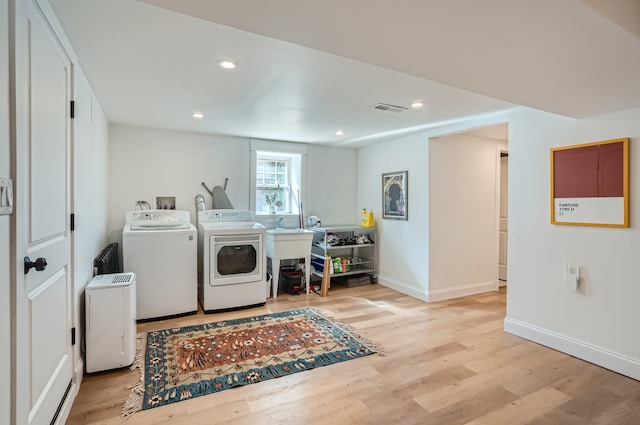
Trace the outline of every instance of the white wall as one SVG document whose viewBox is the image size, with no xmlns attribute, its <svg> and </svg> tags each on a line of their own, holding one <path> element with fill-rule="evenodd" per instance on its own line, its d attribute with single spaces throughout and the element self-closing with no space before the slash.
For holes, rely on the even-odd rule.
<svg viewBox="0 0 640 425">
<path fill-rule="evenodd" d="M 148 201 L 155 209 L 155 196 L 176 196 L 176 209 L 190 211 L 192 222 L 195 222 L 195 211 L 194 196 L 199 193 L 205 196 L 207 207 L 211 207 L 211 198 L 201 183 L 205 183 L 211 190 L 215 185 L 224 186 L 225 177 L 229 179 L 226 192 L 233 206 L 240 209 L 248 209 L 249 159 L 249 140 L 240 138 L 181 132 L 115 125 L 110 126 L 109 157 L 110 183 L 108 232 L 110 241 L 120 243 L 122 229 L 124 225 L 125 213 L 136 209 L 136 201 L 141 200 Z"/>
<path fill-rule="evenodd" d="M 509 258 L 506 330 L 633 377 L 640 380 L 640 339 L 636 328 L 640 318 L 640 264 L 638 257 L 640 250 L 640 213 L 638 201 L 640 175 L 637 171 L 640 164 L 640 109 L 621 114 L 585 120 L 573 120 L 531 110 L 523 110 L 513 114 L 509 127 Z M 550 225 L 550 185 L 549 148 L 630 136 L 630 229 L 595 227 Z M 567 263 L 580 265 L 581 278 L 579 291 L 571 290 L 564 285 L 564 271 Z"/>
<path fill-rule="evenodd" d="M 195 211 L 194 196 L 199 193 L 205 195 L 207 206 L 211 207 L 211 197 L 201 185 L 202 181 L 211 189 L 217 185 L 223 186 L 225 178 L 229 179 L 226 192 L 234 208 L 249 209 L 250 140 L 243 138 L 161 130 L 118 125 L 112 125 L 110 129 L 109 156 L 110 183 L 108 233 L 109 241 L 120 243 L 125 213 L 136 209 L 136 201 L 145 200 L 153 204 L 155 196 L 176 196 L 176 209 L 190 211 L 192 220 L 195 224 Z M 307 150 L 306 197 L 303 193 L 305 214 L 320 216 L 324 224 L 354 223 L 356 212 L 356 150 L 348 148 L 337 148 L 309 145 Z M 258 217 L 269 227 L 274 217 Z M 287 222 L 288 226 L 296 225 L 298 219 L 290 218 Z"/>
<path fill-rule="evenodd" d="M 75 215 L 75 230 L 73 234 L 73 252 L 74 262 L 73 285 L 74 302 L 73 323 L 76 328 L 77 342 L 74 348 L 74 363 L 77 376 L 82 377 L 84 363 L 81 360 L 81 338 L 84 334 L 84 289 L 93 277 L 93 260 L 107 244 L 108 156 L 108 125 L 104 114 L 81 70 L 76 66 L 74 73 L 75 118 L 73 122 L 73 192 L 72 211 Z"/>
<path fill-rule="evenodd" d="M 428 293 L 429 253 L 429 209 L 428 188 L 429 184 L 428 165 L 429 161 L 428 136 L 420 134 L 362 148 L 358 152 L 358 210 L 365 208 L 373 211 L 376 228 L 376 239 L 378 260 L 377 269 L 379 283 L 404 293 L 426 301 Z M 401 171 L 408 170 L 408 221 L 398 220 L 382 219 L 382 173 Z"/>
<path fill-rule="evenodd" d="M 463 133 L 451 136 L 430 138 L 429 146 L 429 301 L 434 301 L 498 289 L 498 268 L 496 190 L 498 152 L 497 145 L 502 142 Z"/>
<path fill-rule="evenodd" d="M 323 225 L 350 224 L 359 223 L 357 191 L 357 150 L 348 148 L 330 147 L 314 145 L 308 145 L 308 151 L 306 181 L 307 191 L 304 209 L 305 215 L 314 215 L 320 218 Z"/>
</svg>

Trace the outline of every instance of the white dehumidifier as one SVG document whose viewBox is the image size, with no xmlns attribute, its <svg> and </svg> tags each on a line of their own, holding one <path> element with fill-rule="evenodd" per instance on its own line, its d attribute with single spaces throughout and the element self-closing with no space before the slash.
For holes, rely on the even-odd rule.
<svg viewBox="0 0 640 425">
<path fill-rule="evenodd" d="M 89 373 L 128 366 L 132 364 L 135 357 L 136 345 L 136 277 L 134 272 L 96 275 L 87 286 L 85 292 L 86 334 L 86 371 Z"/>
</svg>

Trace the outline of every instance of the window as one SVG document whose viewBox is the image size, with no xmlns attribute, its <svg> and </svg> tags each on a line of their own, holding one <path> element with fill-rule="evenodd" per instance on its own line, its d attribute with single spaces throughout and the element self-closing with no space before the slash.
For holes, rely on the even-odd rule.
<svg viewBox="0 0 640 425">
<path fill-rule="evenodd" d="M 262 155 L 259 151 L 256 166 L 256 211 L 259 213 L 292 213 L 291 202 L 292 198 L 291 193 L 291 170 L 292 162 L 290 158 L 279 156 Z"/>
<path fill-rule="evenodd" d="M 282 215 L 299 215 L 300 206 L 304 198 L 304 180 L 307 152 L 307 146 L 299 143 L 251 139 L 251 148 L 250 195 L 249 200 L 250 208 L 257 215 L 277 214 Z"/>
</svg>

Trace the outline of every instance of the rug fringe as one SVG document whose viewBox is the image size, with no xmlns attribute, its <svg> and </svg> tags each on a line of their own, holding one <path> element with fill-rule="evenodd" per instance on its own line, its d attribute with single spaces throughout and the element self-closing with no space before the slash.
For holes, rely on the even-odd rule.
<svg viewBox="0 0 640 425">
<path fill-rule="evenodd" d="M 139 375 L 139 382 L 131 386 L 125 388 L 131 390 L 131 393 L 123 405 L 121 412 L 121 419 L 125 420 L 142 409 L 144 386 L 144 351 L 146 340 L 146 333 L 137 334 L 136 343 L 136 353 L 132 364 L 129 369 L 132 370 L 138 369 Z"/>
<path fill-rule="evenodd" d="M 331 322 L 335 325 L 339 327 L 344 331 L 348 333 L 360 343 L 365 346 L 370 350 L 374 352 L 380 356 L 385 356 L 384 349 L 374 342 L 370 340 L 365 336 L 359 333 L 359 331 L 351 325 L 342 322 L 333 316 L 321 309 L 313 307 L 308 307 L 307 309 L 317 314 L 322 316 Z"/>
</svg>

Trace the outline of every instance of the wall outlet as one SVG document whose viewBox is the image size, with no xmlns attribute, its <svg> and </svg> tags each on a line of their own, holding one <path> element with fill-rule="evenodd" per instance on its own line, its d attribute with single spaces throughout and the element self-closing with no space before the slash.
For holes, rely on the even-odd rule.
<svg viewBox="0 0 640 425">
<path fill-rule="evenodd" d="M 567 263 L 566 268 L 565 281 L 568 288 L 574 291 L 578 290 L 580 275 L 580 265 L 568 264 Z"/>
</svg>

